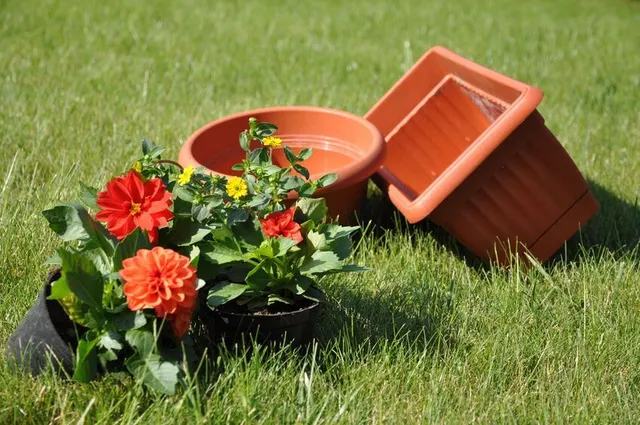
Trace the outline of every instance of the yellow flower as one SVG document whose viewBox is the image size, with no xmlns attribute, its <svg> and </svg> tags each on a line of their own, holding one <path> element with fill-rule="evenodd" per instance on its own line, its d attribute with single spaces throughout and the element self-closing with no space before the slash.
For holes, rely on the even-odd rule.
<svg viewBox="0 0 640 425">
<path fill-rule="evenodd" d="M 140 174 L 142 171 L 142 163 L 139 161 L 137 161 L 132 165 L 132 169 L 138 173 Z"/>
<path fill-rule="evenodd" d="M 281 146 L 282 142 L 281 138 L 275 137 L 265 137 L 263 140 L 263 144 L 268 147 L 277 148 Z"/>
<path fill-rule="evenodd" d="M 179 175 L 178 179 L 178 183 L 181 187 L 185 185 L 190 181 L 192 176 L 194 172 L 195 171 L 193 166 L 189 165 L 183 169 L 183 172 Z"/>
<path fill-rule="evenodd" d="M 228 181 L 226 188 L 227 194 L 237 200 L 242 197 L 247 195 L 247 184 L 242 178 L 238 177 L 231 177 Z"/>
</svg>

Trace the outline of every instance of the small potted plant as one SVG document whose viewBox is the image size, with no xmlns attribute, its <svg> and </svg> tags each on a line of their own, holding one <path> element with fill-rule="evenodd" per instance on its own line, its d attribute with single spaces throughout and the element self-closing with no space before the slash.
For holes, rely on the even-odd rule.
<svg viewBox="0 0 640 425">
<path fill-rule="evenodd" d="M 205 247 L 201 247 L 201 257 L 217 267 L 217 279 L 206 287 L 206 301 L 213 314 L 205 315 L 215 336 L 221 335 L 233 341 L 243 337 L 254 337 L 260 342 L 284 341 L 299 345 L 310 341 L 320 303 L 326 299 L 318 284 L 322 277 L 333 273 L 365 270 L 361 267 L 342 264 L 351 252 L 350 234 L 359 227 L 345 227 L 327 220 L 327 207 L 323 198 L 310 198 L 317 189 L 325 187 L 337 179 L 336 174 L 327 174 L 316 180 L 309 180 L 309 171 L 301 164 L 313 154 L 311 147 L 296 153 L 274 135 L 276 128 L 273 124 L 262 123 L 250 118 L 249 128 L 240 134 L 240 145 L 247 155 L 243 161 L 232 167 L 242 175 L 228 178 L 219 176 L 213 177 L 225 202 L 216 212 L 219 216 L 219 226 L 212 232 L 213 240 Z M 282 147 L 288 163 L 284 168 L 276 165 L 273 160 L 274 149 Z M 259 146 L 252 150 L 249 143 L 252 139 L 260 142 Z M 294 190 L 298 196 L 292 202 L 289 195 Z"/>
<path fill-rule="evenodd" d="M 184 375 L 186 365 L 193 359 L 188 331 L 198 303 L 197 291 L 203 286 L 206 275 L 198 266 L 198 244 L 205 242 L 214 226 L 203 211 L 203 199 L 193 199 L 183 187 L 193 176 L 193 170 L 183 170 L 170 161 L 160 159 L 163 149 L 148 141 L 143 141 L 144 156 L 122 175 L 112 179 L 101 192 L 83 185 L 81 201 L 61 204 L 42 212 L 52 229 L 66 242 L 47 263 L 57 266 L 57 270 L 51 274 L 38 300 L 9 340 L 8 356 L 37 374 L 46 367 L 50 356 L 57 360 L 60 367 L 72 373 L 75 380 L 85 382 L 92 380 L 98 373 L 125 369 L 153 389 L 165 393 L 173 393 Z"/>
</svg>

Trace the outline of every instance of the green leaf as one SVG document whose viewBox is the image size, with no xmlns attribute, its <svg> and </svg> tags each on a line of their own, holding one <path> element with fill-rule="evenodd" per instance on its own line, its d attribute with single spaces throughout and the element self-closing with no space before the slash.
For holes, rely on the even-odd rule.
<svg viewBox="0 0 640 425">
<path fill-rule="evenodd" d="M 97 189 L 86 185 L 84 183 L 80 183 L 81 190 L 80 193 L 80 201 L 88 208 L 96 210 L 101 209 L 96 205 L 98 191 Z"/>
<path fill-rule="evenodd" d="M 155 343 L 154 336 L 150 330 L 146 329 L 131 329 L 125 332 L 125 340 L 136 352 L 145 357 L 153 353 L 155 347 Z"/>
<path fill-rule="evenodd" d="M 314 286 L 312 286 L 308 288 L 308 289 L 302 296 L 310 300 L 317 302 L 324 303 L 328 301 L 328 300 L 325 293 Z"/>
<path fill-rule="evenodd" d="M 271 123 L 265 122 L 261 122 L 256 125 L 254 129 L 254 133 L 256 137 L 262 139 L 262 138 L 271 136 L 277 131 L 278 127 Z"/>
<path fill-rule="evenodd" d="M 120 313 L 114 316 L 112 320 L 114 325 L 119 329 L 124 331 L 128 331 L 134 329 L 139 329 L 147 324 L 147 319 L 142 311 L 132 311 L 128 310 Z"/>
<path fill-rule="evenodd" d="M 236 237 L 246 244 L 253 247 L 260 246 L 264 239 L 264 236 L 261 230 L 261 223 L 257 218 L 253 217 L 253 219 L 242 222 L 238 222 L 231 226 L 231 230 Z"/>
<path fill-rule="evenodd" d="M 344 237 L 337 238 L 330 241 L 329 244 L 330 249 L 342 260 L 343 260 L 350 256 L 351 252 L 351 239 L 347 236 L 342 236 Z"/>
<path fill-rule="evenodd" d="M 88 257 L 82 253 L 74 253 L 59 247 L 58 252 L 62 260 L 62 275 L 66 281 L 71 291 L 82 301 L 90 306 L 98 309 L 102 309 L 102 300 L 104 284 L 102 274 Z"/>
<path fill-rule="evenodd" d="M 282 185 L 282 188 L 287 191 L 296 190 L 298 190 L 301 186 L 305 184 L 305 182 L 300 177 L 296 176 L 289 175 L 285 180 Z"/>
<path fill-rule="evenodd" d="M 295 276 L 294 283 L 295 285 L 292 291 L 298 295 L 302 295 L 315 283 L 315 281 L 307 276 L 301 275 Z"/>
<path fill-rule="evenodd" d="M 153 247 L 149 241 L 148 236 L 144 231 L 137 227 L 136 229 L 124 238 L 116 247 L 114 255 L 114 270 L 118 271 L 122 269 L 122 261 L 132 257 L 141 249 L 150 249 Z"/>
<path fill-rule="evenodd" d="M 356 265 L 344 265 L 340 271 L 345 272 L 363 272 L 372 270 L 370 268 Z"/>
<path fill-rule="evenodd" d="M 102 335 L 99 340 L 98 345 L 103 348 L 101 355 L 104 359 L 108 361 L 112 361 L 117 359 L 117 352 L 123 348 L 121 335 L 113 331 L 109 331 Z"/>
<path fill-rule="evenodd" d="M 41 212 L 49 222 L 50 228 L 62 239 L 66 241 L 81 240 L 86 240 L 90 237 L 85 226 L 89 216 L 85 209 L 78 204 L 61 204 L 51 209 Z"/>
<path fill-rule="evenodd" d="M 239 163 L 235 164 L 230 168 L 234 171 L 244 171 L 244 167 L 245 168 L 243 163 Z"/>
<path fill-rule="evenodd" d="M 271 199 L 269 197 L 262 195 L 255 195 L 246 205 L 250 208 L 262 209 L 268 205 Z"/>
<path fill-rule="evenodd" d="M 240 284 L 228 282 L 224 282 L 217 284 L 210 289 L 207 298 L 207 303 L 209 307 L 214 308 L 219 306 L 239 297 L 247 290 L 248 286 L 244 284 Z"/>
<path fill-rule="evenodd" d="M 350 235 L 356 231 L 360 230 L 360 226 L 343 226 L 336 224 L 331 223 L 323 227 L 322 233 L 325 234 L 328 240 L 339 238 Z"/>
<path fill-rule="evenodd" d="M 250 143 L 252 139 L 252 138 L 248 130 L 244 130 L 240 135 L 239 138 L 239 142 L 242 149 L 246 152 L 250 152 Z M 245 168 L 240 168 L 241 171 Z"/>
<path fill-rule="evenodd" d="M 305 148 L 301 150 L 297 157 L 299 159 L 297 160 L 303 161 L 308 159 L 312 156 L 313 152 L 313 149 L 311 148 Z"/>
<path fill-rule="evenodd" d="M 269 152 L 267 148 L 258 148 L 254 150 L 249 154 L 249 160 L 253 165 L 262 166 L 260 167 L 270 165 L 270 159 Z"/>
<path fill-rule="evenodd" d="M 246 304 L 247 309 L 250 311 L 254 311 L 265 307 L 268 305 L 267 299 L 264 295 L 259 297 L 254 298 Z"/>
<path fill-rule="evenodd" d="M 285 237 L 281 237 L 270 239 L 273 241 L 272 243 L 274 255 L 277 257 L 285 256 L 293 246 L 294 247 L 297 243 L 296 241 L 290 238 Z"/>
<path fill-rule="evenodd" d="M 330 247 L 327 243 L 326 236 L 317 232 L 313 231 L 309 231 L 307 235 L 307 239 L 312 245 L 315 250 L 325 250 Z"/>
<path fill-rule="evenodd" d="M 310 197 L 314 194 L 316 189 L 313 183 L 307 182 L 306 181 L 297 191 L 298 193 L 301 198 L 306 198 Z"/>
<path fill-rule="evenodd" d="M 104 250 L 108 256 L 113 255 L 113 251 L 116 241 L 114 237 L 110 235 L 103 225 L 93 219 L 82 205 L 75 203 L 65 203 L 48 210 L 42 212 L 45 217 L 49 222 L 50 228 L 62 239 L 66 241 L 80 240 L 81 241 L 92 241 L 95 246 Z"/>
<path fill-rule="evenodd" d="M 296 164 L 298 162 L 298 158 L 296 154 L 288 146 L 284 146 L 284 152 L 287 159 L 292 166 Z"/>
<path fill-rule="evenodd" d="M 272 278 L 270 274 L 266 272 L 265 268 L 266 268 L 270 265 L 270 261 L 264 260 L 252 269 L 247 275 L 245 279 L 246 284 L 252 289 L 260 291 L 266 287 L 269 282 L 271 282 Z"/>
<path fill-rule="evenodd" d="M 193 203 L 195 200 L 195 193 L 190 189 L 186 186 L 175 185 L 173 189 L 173 194 L 174 194 L 180 199 L 184 201 L 189 203 Z"/>
<path fill-rule="evenodd" d="M 308 180 L 310 175 L 308 169 L 303 166 L 299 164 L 294 164 L 296 165 L 292 165 L 295 170 L 304 177 Z"/>
<path fill-rule="evenodd" d="M 50 256 L 44 261 L 42 265 L 45 266 L 57 266 L 61 265 L 61 260 L 57 252 Z"/>
<path fill-rule="evenodd" d="M 142 142 L 142 149 L 143 155 L 148 155 L 158 147 L 155 143 L 147 139 L 143 139 Z"/>
<path fill-rule="evenodd" d="M 51 284 L 51 289 L 50 296 L 47 297 L 47 299 L 52 300 L 58 300 L 63 298 L 71 294 L 71 289 L 70 289 L 64 276 L 59 276 L 61 277 Z"/>
<path fill-rule="evenodd" d="M 197 278 L 196 281 L 196 290 L 200 290 L 201 289 L 206 285 L 206 281 L 203 279 Z"/>
<path fill-rule="evenodd" d="M 97 338 L 91 341 L 87 341 L 86 339 L 80 339 L 76 351 L 76 357 L 75 361 L 73 379 L 79 382 L 85 383 L 89 382 L 95 378 L 97 371 L 97 352 L 95 347 L 99 340 Z"/>
<path fill-rule="evenodd" d="M 282 303 L 290 305 L 292 305 L 296 302 L 286 297 L 276 294 L 269 294 L 267 304 L 270 305 L 277 303 Z"/>
<path fill-rule="evenodd" d="M 246 210 L 237 208 L 233 209 L 231 209 L 228 213 L 227 218 L 227 222 L 229 226 L 231 226 L 239 222 L 244 222 L 249 218 L 249 214 Z"/>
<path fill-rule="evenodd" d="M 168 361 L 164 361 L 158 354 L 151 354 L 149 355 L 135 355 L 129 358 L 125 363 L 126 367 L 132 375 L 150 388 L 161 393 L 169 395 L 175 394 L 177 384 L 179 379 L 180 369 L 177 365 Z"/>
<path fill-rule="evenodd" d="M 317 224 L 325 219 L 328 209 L 324 198 L 303 198 L 298 200 L 296 204 L 299 210 L 304 214 L 306 218 L 312 221 Z"/>
<path fill-rule="evenodd" d="M 170 242 L 179 246 L 185 246 L 194 244 L 201 241 L 211 233 L 211 229 L 210 227 L 194 221 L 185 219 L 175 220 L 172 228 L 168 235 Z"/>
<path fill-rule="evenodd" d="M 319 188 L 320 187 L 325 187 L 330 185 L 334 183 L 338 179 L 338 175 L 336 173 L 332 173 L 323 176 L 319 178 L 316 182 Z"/>
<path fill-rule="evenodd" d="M 284 169 L 278 166 L 279 165 L 272 165 L 274 164 L 267 166 L 264 170 L 264 175 L 269 176 L 279 173 L 287 169 Z"/>
<path fill-rule="evenodd" d="M 337 255 L 329 251 L 316 251 L 312 256 L 310 261 L 305 262 L 299 269 L 302 274 L 309 275 L 321 273 L 333 270 L 342 269 L 342 264 Z"/>
<path fill-rule="evenodd" d="M 224 264 L 241 261 L 244 261 L 244 257 L 242 252 L 238 251 L 236 247 L 227 245 L 228 240 L 225 244 L 218 242 L 214 244 L 208 244 L 201 246 L 201 256 L 203 256 L 214 264 Z M 230 241 L 232 245 L 234 242 Z"/>
</svg>

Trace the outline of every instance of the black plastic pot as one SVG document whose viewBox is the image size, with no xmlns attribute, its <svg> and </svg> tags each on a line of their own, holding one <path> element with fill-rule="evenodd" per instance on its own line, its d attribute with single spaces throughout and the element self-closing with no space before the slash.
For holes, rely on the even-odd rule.
<svg viewBox="0 0 640 425">
<path fill-rule="evenodd" d="M 28 311 L 24 319 L 8 340 L 6 356 L 8 361 L 14 366 L 28 370 L 34 375 L 43 371 L 50 363 L 56 368 L 71 373 L 73 368 L 73 354 L 77 343 L 75 330 L 73 324 L 57 301 L 45 299 L 50 295 L 51 284 L 60 277 L 60 272 L 56 271 L 50 274 L 43 289 L 32 308 Z"/>
<path fill-rule="evenodd" d="M 297 311 L 268 314 L 242 313 L 223 311 L 207 311 L 206 316 L 207 327 L 211 339 L 215 341 L 221 339 L 229 345 L 240 344 L 249 344 L 254 341 L 261 345 L 282 344 L 290 344 L 294 347 L 300 347 L 308 344 L 313 340 L 316 320 L 321 307 L 319 303 L 314 303 Z"/>
</svg>

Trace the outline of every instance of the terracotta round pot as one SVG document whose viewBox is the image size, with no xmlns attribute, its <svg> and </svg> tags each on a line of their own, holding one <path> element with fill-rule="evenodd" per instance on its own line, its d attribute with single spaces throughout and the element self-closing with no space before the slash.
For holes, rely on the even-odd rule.
<svg viewBox="0 0 640 425">
<path fill-rule="evenodd" d="M 316 192 L 316 196 L 326 198 L 330 215 L 334 217 L 339 216 L 342 223 L 348 222 L 366 195 L 367 179 L 377 171 L 384 159 L 385 145 L 383 137 L 376 127 L 364 119 L 350 113 L 326 108 L 297 106 L 266 108 L 244 112 L 226 117 L 208 124 L 196 131 L 185 143 L 180 151 L 179 160 L 181 165 L 203 166 L 213 173 L 229 176 L 241 174 L 230 169 L 235 164 L 241 162 L 245 155 L 238 142 L 239 134 L 248 127 L 248 119 L 253 116 L 260 121 L 273 123 L 279 127 L 276 135 L 282 139 L 284 144 L 297 152 L 304 148 L 314 148 L 313 156 L 302 163 L 309 171 L 313 180 L 327 173 L 338 173 L 338 179 L 335 183 Z M 282 149 L 275 149 L 273 158 L 275 163 L 281 166 L 288 164 Z M 295 199 L 298 195 L 291 193 L 289 199 Z"/>
<path fill-rule="evenodd" d="M 264 345 L 275 344 L 290 344 L 294 347 L 299 347 L 310 343 L 313 339 L 316 320 L 321 307 L 319 303 L 315 303 L 296 311 L 268 314 L 242 313 L 219 310 L 206 312 L 207 329 L 213 341 L 222 339 L 226 344 L 249 344 L 252 340 Z"/>
<path fill-rule="evenodd" d="M 24 319 L 8 340 L 6 356 L 8 361 L 15 367 L 26 369 L 35 375 L 43 371 L 50 362 L 55 368 L 71 373 L 73 368 L 73 354 L 77 343 L 73 324 L 67 316 L 60 304 L 56 301 L 45 299 L 50 295 L 51 284 L 60 277 L 60 273 L 57 271 L 50 274 L 43 289 L 32 308 L 28 311 Z"/>
</svg>

